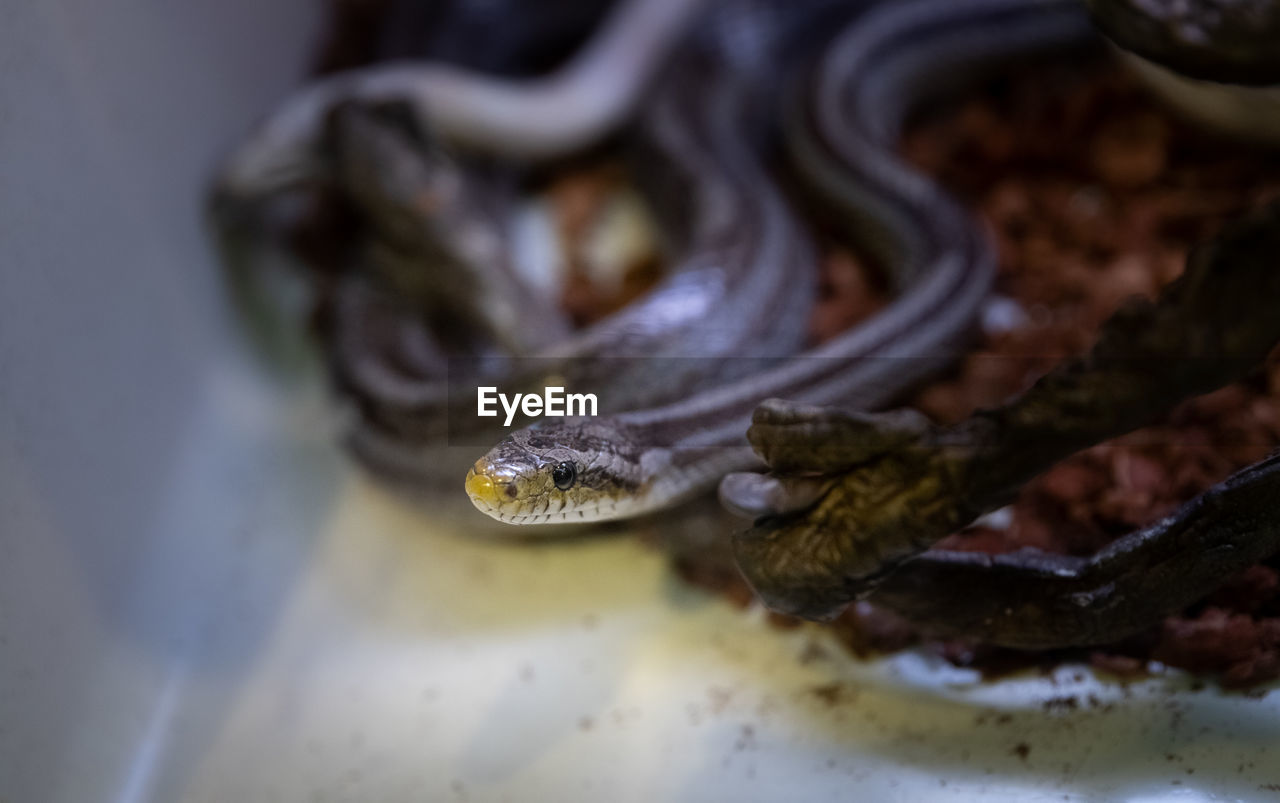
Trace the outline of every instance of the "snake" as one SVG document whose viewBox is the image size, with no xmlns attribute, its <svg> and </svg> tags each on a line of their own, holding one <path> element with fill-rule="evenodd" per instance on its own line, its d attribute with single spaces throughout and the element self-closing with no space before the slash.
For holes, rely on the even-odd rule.
<svg viewBox="0 0 1280 803">
<path fill-rule="evenodd" d="M 234 150 L 218 170 L 216 194 L 242 199 L 273 194 L 323 172 L 324 117 L 347 100 L 404 102 L 436 135 L 470 151 L 496 154 L 508 160 L 536 160 L 557 157 L 594 143 L 629 117 L 688 23 L 699 14 L 707 0 L 626 0 L 602 23 L 603 27 L 569 62 L 548 75 L 513 80 L 498 78 L 444 63 L 402 59 L 327 75 L 290 97 L 259 124 L 254 132 Z"/>
<path fill-rule="evenodd" d="M 508 369 L 442 380 L 430 371 L 401 370 L 405 351 L 418 367 L 441 360 L 395 303 L 358 280 L 338 294 L 333 359 L 337 376 L 362 406 L 349 431 L 349 444 L 366 468 L 412 495 L 428 497 L 439 510 L 439 491 L 446 488 L 456 497 L 457 482 L 475 457 L 470 448 L 455 444 L 492 442 L 503 430 L 486 420 L 449 418 L 449 400 L 479 383 L 535 384 L 550 375 L 577 391 L 599 386 L 604 405 L 662 403 L 695 390 L 734 380 L 793 355 L 803 344 L 817 283 L 817 256 L 810 239 L 766 169 L 765 159 L 772 143 L 770 52 L 756 34 L 770 27 L 777 3 L 748 0 L 714 10 L 715 18 L 664 72 L 625 139 L 636 157 L 639 188 L 652 200 L 676 263 L 655 290 L 614 315 Z M 311 134 L 280 135 L 299 114 L 289 106 L 264 124 L 257 137 L 239 151 L 223 181 L 243 197 L 273 185 L 254 168 L 246 181 L 234 166 L 255 163 L 301 164 Z M 379 181 L 379 172 L 366 170 L 358 185 L 373 209 L 404 208 L 399 179 Z M 373 106 L 408 101 L 426 133 L 439 130 L 413 99 L 377 94 Z M 357 105 L 353 116 L 339 106 L 338 122 L 368 114 Z M 353 143 L 377 156 L 368 134 Z"/>
<path fill-rule="evenodd" d="M 1127 52 L 1160 65 L 1186 78 L 1242 86 L 1264 86 L 1280 84 L 1280 49 L 1276 45 L 1280 32 L 1280 5 L 1270 0 L 1189 0 L 1182 2 L 1151 2 L 1147 0 L 1085 0 L 1098 27 L 1114 42 Z"/>
<path fill-rule="evenodd" d="M 329 149 L 336 181 L 362 221 L 365 235 L 356 238 L 358 286 L 338 293 L 339 318 L 350 312 L 363 318 L 387 322 L 389 316 L 370 309 L 354 313 L 370 295 L 385 298 L 390 318 L 404 321 L 392 336 L 408 345 L 399 351 L 412 353 L 429 340 L 439 346 L 439 356 L 446 359 L 448 354 L 529 354 L 567 337 L 570 325 L 547 290 L 535 285 L 519 272 L 511 257 L 509 217 L 518 197 L 510 173 L 484 169 L 453 158 L 414 127 L 398 105 L 348 104 L 335 109 L 330 124 Z M 353 377 L 351 384 L 396 387 L 393 374 L 382 378 Z M 379 372 L 381 367 L 366 359 L 356 371 Z"/>
<path fill-rule="evenodd" d="M 468 359 L 463 369 L 472 385 L 540 381 L 550 374 L 577 388 L 596 384 L 628 389 L 614 397 L 652 403 L 670 399 L 672 394 L 741 375 L 757 363 L 747 358 L 780 359 L 802 347 L 817 282 L 817 254 L 763 164 L 769 141 L 767 54 L 742 33 L 763 28 L 764 18 L 748 26 L 712 25 L 717 34 L 661 70 L 672 78 L 658 80 L 626 141 L 635 154 L 641 188 L 652 199 L 676 264 L 648 296 L 510 369 L 487 371 Z M 333 173 L 380 224 L 379 245 L 401 239 L 417 198 L 443 196 L 453 211 L 468 197 L 470 179 L 454 161 L 426 151 L 414 171 L 378 169 L 375 164 L 412 167 L 414 137 L 466 155 L 515 142 L 505 156 L 539 157 L 579 148 L 584 122 L 556 115 L 565 89 L 544 97 L 541 114 L 565 127 L 555 146 L 529 153 L 526 126 L 504 118 L 478 130 L 457 124 L 460 105 L 484 105 L 496 93 L 542 93 L 539 87 L 467 74 L 467 81 L 437 65 L 395 65 L 323 79 L 270 115 L 228 161 L 218 183 L 218 194 L 243 201 L 270 196 Z M 434 495 L 446 485 L 451 495 L 475 455 L 456 442 L 482 443 L 502 435 L 489 421 L 471 419 L 466 430 L 448 418 L 450 394 L 458 394 L 458 383 L 442 380 L 440 368 L 460 365 L 431 344 L 402 293 L 393 299 L 359 275 L 343 283 L 333 309 L 335 336 L 329 353 L 338 379 L 362 408 L 350 427 L 349 443 L 367 469 L 414 494 Z M 618 92 L 633 94 L 637 59 L 650 71 L 700 0 L 628 0 L 618 5 L 600 31 L 551 85 L 582 84 L 584 72 L 625 78 Z M 387 108 L 408 119 L 409 136 L 390 137 L 371 123 Z M 476 222 L 475 217 L 438 220 L 409 236 L 432 236 Z M 438 98 L 464 84 L 468 88 L 436 116 Z M 447 267 L 468 267 L 466 250 L 454 247 Z M 750 0 L 727 14 L 741 22 L 741 11 L 770 5 Z M 471 255 L 474 276 L 493 276 L 473 264 L 486 254 Z M 696 83 L 679 77 L 697 73 Z"/>
<path fill-rule="evenodd" d="M 369 249 L 356 273 L 371 275 L 398 306 L 432 318 L 434 335 L 463 333 L 473 342 L 477 333 L 505 354 L 531 354 L 567 333 L 548 304 L 513 271 L 509 238 L 500 218 L 511 206 L 513 168 L 565 156 L 620 126 L 633 112 L 668 54 L 707 0 L 625 0 L 615 6 L 576 55 L 551 73 L 513 78 L 481 71 L 503 61 L 493 52 L 496 40 L 530 40 L 529 33 L 515 33 L 472 43 L 465 66 L 441 60 L 476 37 L 455 36 L 429 60 L 411 59 L 404 43 L 385 46 L 393 60 L 323 76 L 292 95 L 256 125 L 219 166 L 210 196 L 212 216 L 228 263 L 248 308 L 276 316 L 261 297 L 276 291 L 264 266 L 262 234 L 276 217 L 279 201 L 319 186 L 340 186 L 343 200 L 367 222 Z M 505 8 L 472 2 L 471 15 L 492 28 Z M 563 36 L 570 31 L 554 19 L 527 26 L 526 31 Z M 381 372 L 389 381 L 371 386 L 394 400 L 397 385 L 391 372 Z M 369 360 L 350 377 L 358 388 L 362 375 L 381 373 Z M 390 126 L 384 118 L 394 112 L 404 125 Z M 459 325 L 439 325 L 442 310 Z"/>
<path fill-rule="evenodd" d="M 612 389 L 602 395 L 641 404 L 669 398 L 673 387 L 683 391 L 748 370 L 747 358 L 785 357 L 801 346 L 817 280 L 817 260 L 810 242 L 756 157 L 757 147 L 748 133 L 755 94 L 726 71 L 704 68 L 698 86 L 676 83 L 653 100 L 637 125 L 633 145 L 637 163 L 650 164 L 640 184 L 660 213 L 675 262 L 668 276 L 644 297 L 597 324 L 547 348 L 492 370 L 456 362 L 451 380 L 373 377 L 382 368 L 376 360 L 363 359 L 376 318 L 352 314 L 340 331 L 355 343 L 339 343 L 348 355 L 341 367 L 370 400 L 368 416 L 403 449 L 428 449 L 446 435 L 460 440 L 461 423 L 445 421 L 450 395 L 474 396 L 473 386 L 500 383 L 506 387 L 546 385 L 548 375 L 579 392 Z M 484 422 L 468 422 L 483 430 Z"/>
<path fill-rule="evenodd" d="M 750 469 L 759 462 L 744 437 L 753 411 L 763 400 L 776 397 L 869 410 L 887 404 L 961 352 L 991 285 L 995 260 L 985 233 L 955 199 L 896 155 L 898 137 L 908 113 L 940 92 L 977 70 L 1017 56 L 1088 43 L 1093 35 L 1085 12 L 1077 3 L 1058 0 L 982 0 L 954 3 L 913 0 L 876 5 L 856 15 L 822 52 L 802 102 L 787 112 L 787 149 L 809 189 L 834 213 L 851 243 L 888 273 L 896 297 L 886 309 L 827 343 L 775 368 L 667 405 L 604 416 L 544 420 L 508 435 L 472 466 L 465 487 L 476 508 L 500 521 L 519 525 L 601 521 L 657 512 L 715 487 L 726 474 Z"/>
</svg>

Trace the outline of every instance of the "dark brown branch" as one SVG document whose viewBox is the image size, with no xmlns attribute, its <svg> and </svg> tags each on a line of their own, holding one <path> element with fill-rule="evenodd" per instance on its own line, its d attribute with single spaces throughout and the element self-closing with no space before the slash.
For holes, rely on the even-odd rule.
<svg viewBox="0 0 1280 803">
<path fill-rule="evenodd" d="M 1089 559 L 1027 551 L 1003 555 L 932 550 L 906 561 L 877 585 L 870 599 L 940 634 L 960 635 L 1007 647 L 1041 649 L 1115 642 L 1204 597 L 1233 574 L 1280 550 L 1280 457 L 1278 453 L 1230 477 L 1154 525 L 1124 536 Z"/>
<path fill-rule="evenodd" d="M 1085 356 L 1065 363 L 1012 403 L 977 414 L 953 427 L 929 428 L 912 442 L 833 475 L 831 489 L 807 510 L 758 520 L 752 529 L 734 539 L 735 554 L 743 573 L 770 608 L 810 618 L 832 617 L 851 601 L 866 596 L 894 567 L 980 515 L 1006 504 L 1023 484 L 1069 454 L 1159 419 L 1179 402 L 1230 383 L 1261 362 L 1280 339 L 1280 201 L 1225 228 L 1221 234 L 1192 253 L 1183 276 L 1168 286 L 1156 304 L 1132 304 L 1107 321 L 1095 347 Z"/>
</svg>

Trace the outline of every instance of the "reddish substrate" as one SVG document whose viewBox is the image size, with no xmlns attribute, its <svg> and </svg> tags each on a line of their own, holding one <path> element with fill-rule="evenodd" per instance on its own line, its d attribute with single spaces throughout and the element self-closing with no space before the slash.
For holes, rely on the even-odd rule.
<svg viewBox="0 0 1280 803">
<path fill-rule="evenodd" d="M 1129 295 L 1150 296 L 1181 271 L 1187 249 L 1233 216 L 1280 192 L 1280 155 L 1214 140 L 1175 119 L 1117 69 L 1101 66 L 1085 72 L 1063 66 L 1027 70 L 986 84 L 979 91 L 913 127 L 904 140 L 904 153 L 977 209 L 993 229 L 1000 252 L 999 293 L 1017 300 L 1026 318 L 1015 330 L 986 338 L 953 375 L 925 389 L 912 403 L 939 420 L 951 421 L 1019 392 L 1055 362 L 1088 348 L 1100 323 Z M 1077 555 L 1089 554 L 1123 534 L 1155 520 L 1234 471 L 1261 458 L 1280 444 L 1280 362 L 1274 355 L 1267 368 L 1246 381 L 1181 406 L 1165 422 L 1077 454 L 1030 484 L 1013 504 L 1007 529 L 977 527 L 946 539 L 942 547 L 997 553 L 1025 547 Z M 1140 670 L 1151 660 L 1217 676 L 1225 686 L 1252 686 L 1280 675 L 1280 560 L 1233 576 L 1211 597 L 1135 638 L 1089 655 L 1098 667 L 1126 673 Z M 834 625 L 857 653 L 892 651 L 925 638 L 903 622 L 863 604 Z M 1079 653 L 1019 654 L 956 640 L 929 644 L 955 662 L 993 669 L 1081 657 Z"/>
</svg>

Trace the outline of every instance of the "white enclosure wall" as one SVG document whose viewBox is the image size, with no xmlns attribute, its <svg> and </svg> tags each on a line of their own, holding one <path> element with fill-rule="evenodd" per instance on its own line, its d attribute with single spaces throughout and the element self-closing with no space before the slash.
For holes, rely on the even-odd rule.
<svg viewBox="0 0 1280 803">
<path fill-rule="evenodd" d="M 0 3 L 0 724 L 0 800 L 139 800 L 160 756 L 169 757 L 175 689 L 196 663 L 239 664 L 266 634 L 254 626 L 217 635 L 204 632 L 244 579 L 248 522 L 261 510 L 262 472 L 242 445 L 218 439 L 229 412 L 217 396 L 246 377 L 223 286 L 206 241 L 199 190 L 217 155 L 296 80 L 305 65 L 319 15 L 316 0 L 151 3 L 146 0 L 5 0 Z"/>
</svg>

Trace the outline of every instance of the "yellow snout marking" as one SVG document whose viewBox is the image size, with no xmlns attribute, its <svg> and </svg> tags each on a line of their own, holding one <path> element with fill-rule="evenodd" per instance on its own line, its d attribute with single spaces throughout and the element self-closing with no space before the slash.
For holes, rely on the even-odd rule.
<svg viewBox="0 0 1280 803">
<path fill-rule="evenodd" d="M 468 471 L 465 483 L 465 489 L 470 498 L 474 501 L 483 501 L 494 506 L 499 505 L 499 490 L 492 478 L 485 474 L 476 472 L 474 468 Z"/>
</svg>

